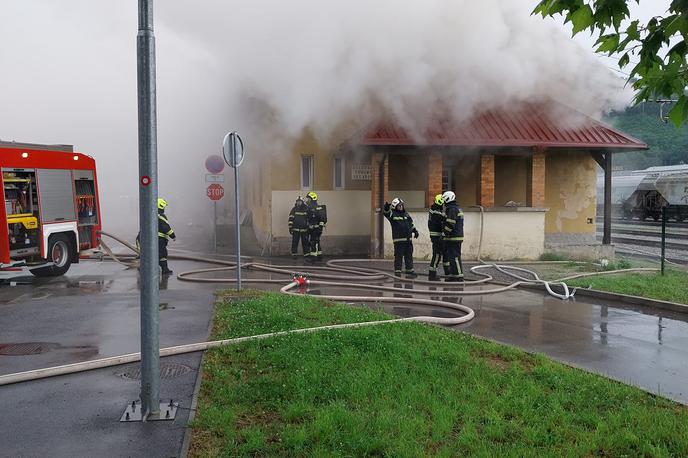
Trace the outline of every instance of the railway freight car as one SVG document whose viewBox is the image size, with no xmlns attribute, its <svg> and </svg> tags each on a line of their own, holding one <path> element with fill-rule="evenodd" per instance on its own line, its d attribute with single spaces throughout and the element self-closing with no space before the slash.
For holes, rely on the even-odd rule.
<svg viewBox="0 0 688 458">
<path fill-rule="evenodd" d="M 612 211 L 615 216 L 627 219 L 637 218 L 643 220 L 650 218 L 656 221 L 660 219 L 663 206 L 667 208 L 667 217 L 676 221 L 688 221 L 688 166 L 684 165 L 677 166 L 653 167 L 644 170 L 632 171 L 617 175 L 612 178 Z M 598 177 L 598 187 L 602 185 Z M 598 214 L 601 209 L 598 204 Z"/>
</svg>

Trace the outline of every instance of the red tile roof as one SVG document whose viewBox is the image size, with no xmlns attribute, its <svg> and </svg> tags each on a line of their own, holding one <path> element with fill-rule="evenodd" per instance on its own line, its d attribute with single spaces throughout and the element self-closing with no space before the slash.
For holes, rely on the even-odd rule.
<svg viewBox="0 0 688 458">
<path fill-rule="evenodd" d="M 365 145 L 422 146 L 525 147 L 601 149 L 648 149 L 645 143 L 565 106 L 555 103 L 524 103 L 516 109 L 489 110 L 478 113 L 472 118 L 462 122 L 453 122 L 450 116 L 437 117 L 421 135 L 413 135 L 397 123 L 387 120 L 378 123 L 364 135 L 361 144 Z"/>
</svg>

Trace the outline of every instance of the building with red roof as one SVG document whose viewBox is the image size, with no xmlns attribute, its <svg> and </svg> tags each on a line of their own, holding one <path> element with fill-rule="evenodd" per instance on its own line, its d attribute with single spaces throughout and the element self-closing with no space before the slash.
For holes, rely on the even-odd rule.
<svg viewBox="0 0 688 458">
<path fill-rule="evenodd" d="M 464 251 L 466 258 L 481 256 L 493 259 L 536 259 L 546 251 L 560 251 L 583 257 L 613 256 L 610 244 L 611 214 L 606 215 L 604 244 L 596 242 L 596 201 L 596 177 L 598 165 L 602 167 L 611 180 L 612 155 L 616 152 L 648 149 L 645 143 L 563 105 L 549 102 L 527 102 L 503 108 L 482 110 L 463 120 L 446 110 L 434 115 L 420 128 L 409 127 L 392 117 L 374 122 L 366 129 L 347 133 L 332 147 L 323 146 L 311 135 L 306 134 L 294 145 L 285 164 L 274 160 L 255 171 L 269 188 L 270 196 L 259 196 L 251 205 L 254 227 L 260 240 L 265 240 L 271 254 L 288 254 L 290 238 L 287 231 L 287 217 L 295 198 L 312 190 L 318 193 L 320 202 L 327 205 L 329 221 L 323 240 L 325 254 L 366 254 L 376 257 L 392 253 L 391 237 L 379 209 L 396 196 L 403 199 L 421 233 L 415 252 L 420 259 L 429 256 L 430 244 L 426 229 L 427 209 L 435 195 L 447 190 L 454 191 L 465 214 L 466 235 Z"/>
</svg>

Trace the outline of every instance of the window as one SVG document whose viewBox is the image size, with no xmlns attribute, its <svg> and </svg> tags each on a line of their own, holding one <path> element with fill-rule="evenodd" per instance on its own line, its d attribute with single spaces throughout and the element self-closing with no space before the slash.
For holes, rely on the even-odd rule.
<svg viewBox="0 0 688 458">
<path fill-rule="evenodd" d="M 301 155 L 301 190 L 313 190 L 313 155 Z"/>
<path fill-rule="evenodd" d="M 442 192 L 453 190 L 453 175 L 451 167 L 443 167 L 442 174 Z"/>
<path fill-rule="evenodd" d="M 345 169 L 344 158 L 340 157 L 334 157 L 334 175 L 333 182 L 334 186 L 333 186 L 335 190 L 343 190 L 345 187 Z"/>
</svg>

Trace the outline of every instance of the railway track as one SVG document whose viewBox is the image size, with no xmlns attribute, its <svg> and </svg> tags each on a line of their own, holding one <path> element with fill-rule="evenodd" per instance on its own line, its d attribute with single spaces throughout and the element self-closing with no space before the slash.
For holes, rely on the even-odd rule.
<svg viewBox="0 0 688 458">
<path fill-rule="evenodd" d="M 652 221 L 626 220 L 616 217 L 612 222 L 612 242 L 616 247 L 617 253 L 643 258 L 658 260 L 660 255 L 661 247 L 661 223 Z M 666 252 L 667 260 L 684 265 L 688 265 L 688 224 L 671 221 L 666 224 Z M 602 219 L 598 217 L 597 240 L 602 242 L 603 228 Z"/>
<path fill-rule="evenodd" d="M 661 227 L 661 221 L 656 221 L 648 219 L 647 220 L 633 219 L 626 219 L 618 217 L 612 217 L 612 225 L 617 224 L 630 224 L 648 226 L 652 226 Z M 678 222 L 671 220 L 667 222 L 667 226 L 671 226 L 688 228 L 688 221 Z M 602 216 L 597 216 L 596 221 L 599 227 L 601 228 L 604 220 Z"/>
</svg>

